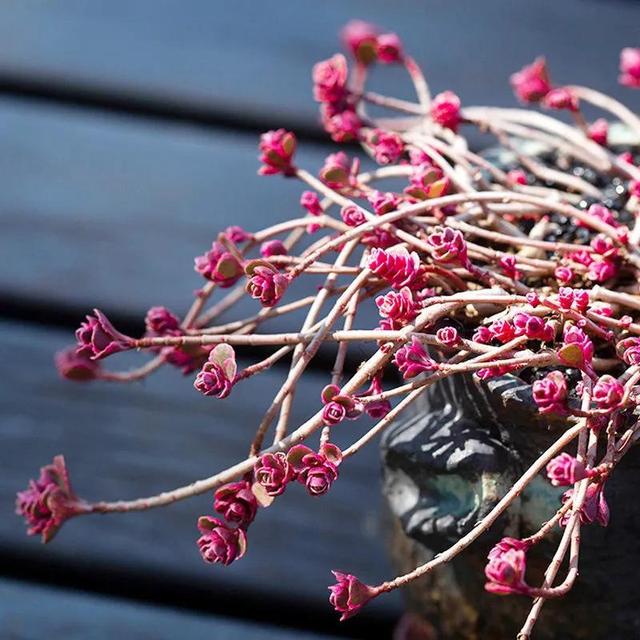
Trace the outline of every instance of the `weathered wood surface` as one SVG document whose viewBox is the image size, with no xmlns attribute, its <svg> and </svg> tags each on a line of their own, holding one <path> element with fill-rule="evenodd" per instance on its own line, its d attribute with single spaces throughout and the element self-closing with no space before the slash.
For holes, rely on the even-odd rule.
<svg viewBox="0 0 640 640">
<path fill-rule="evenodd" d="M 240 638 L 247 640 L 329 640 L 329 636 L 247 623 L 227 618 L 193 614 L 111 598 L 97 597 L 73 591 L 54 589 L 3 579 L 0 583 L 0 629 L 5 640 L 26 640 L 32 638 L 58 638 L 66 640 L 94 640 L 119 637 L 128 640 L 173 640 L 182 637 L 192 640 L 236 640 Z"/>
<path fill-rule="evenodd" d="M 84 310 L 97 305 L 125 313 L 142 315 L 153 304 L 164 304 L 182 313 L 203 281 L 193 270 L 193 257 L 206 252 L 218 232 L 233 223 L 254 231 L 303 212 L 298 202 L 303 187 L 297 180 L 258 177 L 257 136 L 218 129 L 209 131 L 183 126 L 152 123 L 129 118 L 34 105 L 25 101 L 0 100 L 0 172 L 3 176 L 3 188 L 0 192 L 0 253 L 3 257 L 0 284 L 2 295 L 45 303 L 57 307 Z M 308 143 L 300 149 L 300 164 L 316 170 L 329 150 Z"/>
<path fill-rule="evenodd" d="M 313 500 L 296 484 L 271 508 L 261 511 L 249 534 L 249 552 L 244 559 L 227 568 L 203 564 L 197 549 L 195 521 L 200 514 L 213 512 L 210 494 L 161 509 L 135 514 L 85 517 L 70 521 L 47 547 L 25 536 L 23 522 L 11 513 L 15 492 L 25 486 L 28 477 L 56 454 L 65 453 L 75 491 L 89 500 L 131 498 L 157 493 L 205 477 L 242 458 L 277 379 L 268 373 L 250 381 L 224 401 L 200 397 L 188 381 L 171 370 L 134 387 L 99 384 L 77 385 L 58 379 L 51 359 L 55 350 L 68 342 L 67 334 L 2 322 L 0 326 L 0 396 L 3 481 L 0 485 L 0 502 L 5 517 L 0 518 L 0 553 L 9 565 L 14 554 L 28 557 L 31 564 L 52 562 L 98 573 L 111 571 L 128 572 L 215 593 L 245 592 L 286 602 L 295 594 L 295 605 L 324 610 L 333 617 L 326 601 L 331 569 L 349 570 L 371 581 L 390 576 L 379 519 L 380 495 L 378 448 L 372 445 L 341 468 L 341 477 L 326 497 Z M 316 411 L 323 377 L 310 375 L 301 384 L 292 424 L 297 424 Z M 375 602 L 368 612 L 388 616 L 397 612 L 399 600 L 392 597 Z M 365 426 L 350 423 L 336 432 L 337 443 L 347 445 Z"/>
<path fill-rule="evenodd" d="M 537 55 L 546 54 L 558 82 L 585 83 L 619 96 L 631 94 L 616 84 L 618 50 L 637 41 L 640 8 L 637 2 L 599 2 L 592 0 L 539 0 L 535 2 L 507 2 L 500 0 L 431 0 L 427 2 L 374 0 L 279 2 L 275 0 L 208 1 L 152 0 L 48 3 L 44 0 L 12 0 L 0 4 L 0 83 L 13 88 L 37 87 L 39 92 L 82 94 L 146 100 L 162 107 L 170 103 L 181 109 L 215 114 L 244 122 L 277 122 L 302 128 L 315 126 L 317 117 L 310 90 L 310 67 L 315 61 L 329 56 L 338 48 L 337 31 L 349 18 L 364 18 L 400 34 L 413 56 L 424 65 L 434 90 L 451 89 L 459 93 L 465 103 L 515 104 L 506 80 L 511 72 Z M 398 76 L 391 72 L 389 81 L 380 80 L 381 88 L 398 87 Z"/>
</svg>

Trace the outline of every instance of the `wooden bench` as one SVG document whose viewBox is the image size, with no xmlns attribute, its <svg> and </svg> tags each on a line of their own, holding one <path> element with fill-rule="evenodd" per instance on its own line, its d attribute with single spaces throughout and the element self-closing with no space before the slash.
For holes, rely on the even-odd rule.
<svg viewBox="0 0 640 640">
<path fill-rule="evenodd" d="M 53 543 L 45 547 L 25 536 L 23 523 L 11 514 L 15 492 L 53 455 L 64 452 L 78 493 L 90 499 L 130 498 L 165 490 L 204 476 L 245 455 L 249 437 L 283 370 L 276 369 L 245 388 L 251 403 L 232 397 L 222 403 L 202 398 L 175 371 L 164 371 L 146 383 L 132 386 L 75 385 L 59 380 L 52 363 L 53 352 L 72 341 L 72 332 L 88 309 L 99 305 L 125 330 L 139 331 L 145 309 L 159 303 L 182 313 L 200 282 L 192 268 L 193 257 L 205 251 L 218 230 L 232 223 L 254 229 L 296 210 L 301 187 L 293 181 L 256 177 L 257 134 L 273 126 L 287 126 L 301 134 L 300 164 L 315 170 L 331 150 L 319 128 L 310 90 L 310 67 L 338 49 L 336 31 L 351 17 L 365 17 L 399 33 L 426 70 L 435 90 L 454 89 L 468 103 L 514 104 L 507 82 L 508 74 L 538 54 L 546 53 L 557 80 L 591 84 L 617 95 L 616 69 L 618 49 L 637 43 L 638 5 L 574 1 L 537 3 L 376 1 L 276 2 L 83 2 L 47 3 L 34 1 L 0 4 L 0 353 L 2 466 L 0 536 L 0 637 L 90 637 L 219 638 L 387 637 L 402 608 L 399 595 L 377 600 L 350 624 L 340 626 L 326 601 L 331 568 L 346 569 L 374 582 L 391 575 L 384 544 L 377 449 L 373 444 L 342 469 L 340 481 L 323 500 L 311 500 L 300 490 L 290 491 L 252 525 L 247 557 L 227 569 L 203 564 L 195 545 L 197 515 L 211 511 L 211 496 L 204 496 L 158 511 L 120 516 L 82 518 L 69 523 Z M 315 398 L 328 375 L 316 369 L 301 384 L 300 397 Z M 410 96 L 396 72 L 373 79 L 380 90 Z M 306 417 L 305 406 L 296 408 L 296 421 Z M 344 438 L 366 427 L 357 423 Z"/>
</svg>

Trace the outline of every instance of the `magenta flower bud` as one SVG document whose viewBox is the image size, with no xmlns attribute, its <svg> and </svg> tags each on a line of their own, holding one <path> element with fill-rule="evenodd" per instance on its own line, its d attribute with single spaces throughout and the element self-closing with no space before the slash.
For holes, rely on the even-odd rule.
<svg viewBox="0 0 640 640">
<path fill-rule="evenodd" d="M 373 25 L 361 20 L 352 20 L 345 25 L 341 32 L 341 39 L 345 47 L 354 57 L 361 64 L 368 65 L 375 61 L 377 56 L 377 41 L 379 30 Z"/>
<path fill-rule="evenodd" d="M 296 136 L 291 132 L 281 129 L 264 132 L 260 138 L 259 149 L 261 153 L 259 160 L 264 164 L 260 168 L 258 173 L 262 175 L 272 175 L 280 173 L 286 176 L 294 176 L 296 169 L 292 162 L 295 152 L 297 143 Z"/>
<path fill-rule="evenodd" d="M 160 336 L 166 335 L 180 330 L 180 320 L 166 308 L 161 306 L 157 306 L 149 309 L 146 314 L 145 321 L 146 330 L 149 335 Z"/>
<path fill-rule="evenodd" d="M 557 281 L 561 284 L 570 284 L 573 279 L 574 275 L 573 270 L 569 267 L 563 266 L 559 266 L 554 271 L 554 275 Z"/>
<path fill-rule="evenodd" d="M 391 291 L 385 295 L 378 296 L 375 300 L 377 306 L 381 317 L 385 318 L 389 318 L 399 323 L 405 324 L 411 321 L 416 317 L 418 307 L 413 297 L 411 290 L 407 287 L 403 287 L 398 291 Z"/>
<path fill-rule="evenodd" d="M 531 545 L 528 541 L 510 537 L 504 537 L 489 551 L 488 558 L 489 560 L 500 557 L 503 554 L 510 550 L 527 551 Z"/>
<path fill-rule="evenodd" d="M 71 517 L 91 511 L 89 505 L 78 499 L 72 490 L 63 455 L 55 456 L 52 463 L 41 468 L 38 480 L 30 480 L 26 490 L 17 493 L 16 502 L 16 513 L 24 518 L 28 526 L 27 535 L 40 535 L 43 543 L 51 541 L 64 522 Z"/>
<path fill-rule="evenodd" d="M 560 287 L 558 291 L 558 302 L 561 308 L 566 310 L 570 309 L 573 303 L 575 294 L 573 289 L 569 287 Z"/>
<path fill-rule="evenodd" d="M 94 316 L 87 315 L 85 320 L 75 332 L 77 344 L 77 354 L 85 356 L 94 361 L 116 353 L 134 348 L 135 340 L 117 331 L 103 313 L 97 309 L 94 309 Z"/>
<path fill-rule="evenodd" d="M 397 134 L 380 129 L 374 129 L 369 135 L 367 141 L 372 150 L 374 158 L 379 164 L 384 165 L 392 164 L 399 160 L 404 150 L 404 143 L 401 137 Z"/>
<path fill-rule="evenodd" d="M 224 288 L 230 287 L 236 283 L 242 275 L 243 269 L 241 262 L 235 255 L 231 253 L 219 242 L 214 242 L 211 249 L 203 255 L 195 258 L 194 265 L 194 269 L 204 277 Z"/>
<path fill-rule="evenodd" d="M 288 482 L 294 478 L 294 470 L 289 463 L 285 454 L 281 452 L 276 453 L 267 453 L 261 456 L 254 466 L 254 473 L 255 481 L 264 488 L 267 495 L 273 497 L 283 493 Z"/>
<path fill-rule="evenodd" d="M 346 85 L 348 73 L 347 62 L 345 57 L 341 54 L 336 54 L 327 60 L 321 61 L 315 64 L 312 71 L 314 99 L 319 102 L 333 103 L 343 101 L 347 93 Z"/>
<path fill-rule="evenodd" d="M 590 370 L 594 351 L 593 343 L 580 327 L 573 325 L 565 324 L 563 335 L 564 345 L 558 352 L 558 356 L 563 363 L 569 366 L 586 370 Z"/>
<path fill-rule="evenodd" d="M 522 185 L 528 185 L 528 179 L 526 174 L 523 170 L 519 169 L 513 169 L 508 172 L 507 175 L 510 181 L 515 184 Z"/>
<path fill-rule="evenodd" d="M 640 48 L 629 48 L 631 47 L 622 49 L 620 56 L 620 72 L 619 81 L 621 84 L 631 88 L 640 88 Z"/>
<path fill-rule="evenodd" d="M 364 403 L 364 409 L 368 416 L 374 419 L 380 419 L 386 416 L 391 410 L 391 403 L 387 400 L 376 400 L 376 401 Z M 373 395 L 377 395 L 383 392 L 381 381 L 381 376 L 377 375 L 372 379 L 370 387 L 363 393 L 358 395 L 358 398 L 365 398 Z"/>
<path fill-rule="evenodd" d="M 342 208 L 340 213 L 343 221 L 350 227 L 355 227 L 365 223 L 367 219 L 364 210 L 355 205 L 349 205 Z"/>
<path fill-rule="evenodd" d="M 630 337 L 617 343 L 616 347 L 616 351 L 619 357 L 621 357 L 626 364 L 631 365 L 640 364 L 640 338 Z"/>
<path fill-rule="evenodd" d="M 618 226 L 618 222 L 613 212 L 602 204 L 594 203 L 589 208 L 587 212 L 589 215 L 594 217 L 611 226 L 616 227 Z M 585 223 L 577 222 L 578 226 L 585 226 Z"/>
<path fill-rule="evenodd" d="M 320 179 L 330 188 L 338 190 L 349 185 L 351 180 L 351 175 L 352 163 L 344 152 L 341 151 L 334 154 L 331 154 L 326 157 L 323 165 L 319 173 Z"/>
<path fill-rule="evenodd" d="M 546 470 L 548 478 L 553 486 L 569 486 L 587 477 L 584 464 L 565 452 L 564 452 L 551 460 L 547 465 Z"/>
<path fill-rule="evenodd" d="M 577 112 L 579 109 L 579 102 L 578 98 L 573 91 L 566 87 L 553 88 L 546 94 L 542 100 L 542 105 L 550 109 L 559 110 L 567 110 L 573 112 Z"/>
<path fill-rule="evenodd" d="M 414 252 L 409 253 L 405 247 L 395 247 L 388 249 L 373 249 L 369 258 L 367 266 L 375 275 L 386 281 L 395 289 L 400 289 L 405 286 L 410 286 L 416 279 L 419 273 L 420 267 L 420 260 L 418 254 Z"/>
<path fill-rule="evenodd" d="M 504 255 L 499 260 L 499 264 L 505 276 L 513 279 L 517 279 L 519 277 L 519 273 L 517 269 L 517 264 L 515 256 L 511 255 Z"/>
<path fill-rule="evenodd" d="M 401 39 L 394 33 L 385 33 L 377 37 L 377 57 L 380 63 L 385 64 L 391 64 L 401 62 L 403 57 L 403 49 Z"/>
<path fill-rule="evenodd" d="M 524 67 L 518 72 L 511 75 L 510 82 L 516 96 L 522 103 L 531 103 L 540 101 L 551 89 L 551 85 L 546 66 L 545 58 L 539 57 L 532 63 Z"/>
<path fill-rule="evenodd" d="M 498 595 L 519 594 L 526 594 L 529 588 L 524 579 L 526 568 L 526 552 L 522 549 L 510 548 L 510 549 L 496 553 L 489 560 L 485 568 L 485 575 L 488 581 L 485 585 L 485 589 L 490 592 Z"/>
<path fill-rule="evenodd" d="M 343 421 L 347 416 L 348 412 L 348 408 L 346 404 L 334 400 L 327 403 L 323 408 L 322 417 L 324 424 L 328 426 L 333 426 Z"/>
<path fill-rule="evenodd" d="M 516 330 L 511 322 L 505 319 L 501 319 L 493 322 L 488 327 L 492 337 L 504 344 L 508 342 L 514 338 L 516 334 Z"/>
<path fill-rule="evenodd" d="M 619 251 L 611 238 L 602 234 L 597 234 L 592 240 L 590 244 L 595 251 L 597 253 L 607 259 L 610 259 L 618 257 Z"/>
<path fill-rule="evenodd" d="M 606 260 L 594 262 L 589 265 L 587 275 L 589 279 L 598 282 L 604 282 L 615 276 L 618 270 L 617 266 L 613 263 Z"/>
<path fill-rule="evenodd" d="M 540 305 L 540 300 L 538 294 L 535 292 L 529 292 L 526 296 L 527 302 L 534 308 L 535 308 Z"/>
<path fill-rule="evenodd" d="M 486 380 L 504 375 L 510 373 L 515 369 L 513 367 L 507 365 L 503 366 L 496 366 L 479 369 L 475 374 L 480 380 Z"/>
<path fill-rule="evenodd" d="M 599 118 L 588 126 L 588 137 L 599 145 L 603 146 L 607 145 L 609 126 L 607 120 L 603 118 Z"/>
<path fill-rule="evenodd" d="M 540 318 L 527 313 L 516 313 L 513 318 L 513 323 L 516 329 L 516 335 L 526 335 L 527 339 L 538 340 L 549 342 L 555 337 L 553 327 Z"/>
<path fill-rule="evenodd" d="M 453 327 L 449 326 L 438 329 L 436 333 L 436 337 L 439 342 L 445 346 L 450 347 L 456 346 L 460 341 L 460 337 L 457 330 Z"/>
<path fill-rule="evenodd" d="M 330 593 L 329 600 L 331 604 L 337 612 L 342 614 L 340 620 L 343 621 L 357 614 L 365 604 L 378 595 L 378 591 L 375 588 L 363 583 L 353 575 L 349 574 L 345 574 L 338 571 L 332 571 L 337 583 L 329 587 Z"/>
<path fill-rule="evenodd" d="M 367 195 L 367 198 L 377 215 L 382 215 L 397 210 L 402 200 L 395 194 L 391 192 L 382 192 L 377 190 Z"/>
<path fill-rule="evenodd" d="M 242 527 L 246 527 L 254 520 L 258 507 L 258 503 L 256 497 L 251 490 L 251 486 L 249 482 L 245 480 L 224 485 L 216 490 L 214 498 L 214 507 L 215 511 L 221 514 L 227 521 L 236 523 Z"/>
<path fill-rule="evenodd" d="M 398 368 L 404 379 L 410 379 L 424 372 L 438 370 L 438 363 L 429 356 L 417 337 L 413 336 L 411 342 L 398 349 L 394 357 L 394 362 Z"/>
<path fill-rule="evenodd" d="M 567 390 L 567 386 L 565 377 L 563 373 L 559 371 L 552 371 L 544 378 L 540 380 L 536 380 L 532 385 L 532 396 L 541 414 L 552 413 L 562 415 L 566 414 L 567 410 L 566 406 Z"/>
<path fill-rule="evenodd" d="M 223 233 L 226 238 L 235 244 L 240 244 L 253 238 L 253 235 L 240 226 L 228 226 Z"/>
<path fill-rule="evenodd" d="M 403 191 L 408 195 L 419 200 L 429 199 L 439 197 L 445 194 L 449 188 L 449 179 L 443 175 L 442 170 L 438 167 L 432 165 L 430 161 L 416 166 L 410 177 L 410 186 Z"/>
<path fill-rule="evenodd" d="M 324 212 L 320 202 L 319 196 L 316 192 L 307 190 L 302 193 L 300 200 L 300 205 L 310 214 L 314 216 L 321 216 Z"/>
<path fill-rule="evenodd" d="M 219 519 L 208 516 L 201 516 L 198 520 L 198 528 L 201 534 L 197 542 L 202 558 L 209 563 L 217 563 L 228 565 L 240 558 L 245 554 L 247 546 L 246 532 L 241 528 L 232 528 Z"/>
<path fill-rule="evenodd" d="M 333 104 L 325 103 L 321 105 L 321 119 L 324 130 L 331 136 L 332 140 L 339 143 L 349 142 L 359 138 L 363 124 L 360 118 L 350 105 L 340 109 Z"/>
<path fill-rule="evenodd" d="M 55 365 L 61 377 L 72 381 L 83 382 L 93 380 L 99 377 L 100 371 L 100 365 L 85 354 L 78 353 L 76 347 L 73 347 L 60 351 L 55 356 Z"/>
<path fill-rule="evenodd" d="M 431 104 L 430 111 L 431 116 L 434 122 L 445 128 L 450 129 L 456 133 L 462 120 L 460 113 L 461 102 L 458 96 L 454 93 L 450 91 L 445 91 L 435 96 Z"/>
<path fill-rule="evenodd" d="M 593 387 L 592 398 L 599 408 L 606 409 L 615 409 L 620 403 L 624 394 L 624 386 L 616 379 L 609 375 L 602 375 Z"/>
<path fill-rule="evenodd" d="M 227 397 L 230 393 L 236 380 L 237 366 L 235 358 L 235 353 L 232 347 L 226 344 L 218 344 L 210 353 L 207 362 L 203 365 L 202 369 L 198 374 L 194 382 L 194 387 L 205 396 L 212 396 L 222 399 Z"/>
<path fill-rule="evenodd" d="M 288 251 L 284 243 L 280 240 L 275 239 L 263 242 L 260 248 L 260 252 L 263 258 L 268 258 L 274 256 L 287 255 Z"/>
<path fill-rule="evenodd" d="M 493 334 L 490 328 L 486 326 L 480 326 L 476 328 L 472 337 L 472 340 L 481 344 L 486 344 L 490 342 L 493 338 Z"/>
<path fill-rule="evenodd" d="M 266 307 L 271 307 L 278 303 L 284 294 L 288 286 L 290 281 L 289 277 L 279 272 L 274 266 L 267 262 L 259 260 L 253 260 L 245 266 L 245 272 L 249 278 L 246 287 L 246 291 L 255 299 L 260 300 L 261 304 Z"/>
<path fill-rule="evenodd" d="M 467 246 L 463 235 L 459 230 L 455 230 L 449 227 L 444 228 L 440 227 L 436 227 L 434 231 L 427 237 L 427 242 L 432 249 L 434 260 L 446 264 L 454 262 L 466 265 L 468 261 L 467 256 Z"/>
<path fill-rule="evenodd" d="M 338 476 L 338 467 L 342 460 L 342 453 L 336 445 L 325 443 L 319 453 L 315 453 L 308 447 L 304 445 L 297 445 L 291 448 L 287 455 L 289 463 L 295 471 L 298 482 L 304 485 L 308 493 L 313 496 L 324 495 L 329 489 Z"/>
<path fill-rule="evenodd" d="M 591 524 L 596 522 L 601 526 L 605 527 L 609 524 L 610 513 L 608 505 L 604 496 L 604 486 L 600 483 L 590 483 L 587 488 L 585 499 L 579 513 L 579 517 L 582 524 Z M 566 491 L 561 498 L 563 504 L 573 499 L 573 488 Z M 570 517 L 570 513 L 565 513 L 559 522 L 562 527 L 566 526 Z"/>
</svg>

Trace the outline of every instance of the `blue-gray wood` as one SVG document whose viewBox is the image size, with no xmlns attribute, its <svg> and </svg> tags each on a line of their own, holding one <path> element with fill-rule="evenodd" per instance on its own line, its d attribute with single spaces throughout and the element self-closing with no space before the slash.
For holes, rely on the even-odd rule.
<svg viewBox="0 0 640 640">
<path fill-rule="evenodd" d="M 97 597 L 74 591 L 55 589 L 2 579 L 0 583 L 0 629 L 4 638 L 12 640 L 26 640 L 30 638 L 58 638 L 66 640 L 105 640 L 119 637 L 128 640 L 174 640 L 179 637 L 191 640 L 290 640 L 329 640 L 329 636 L 290 630 L 282 627 L 269 627 L 216 616 L 199 615 L 111 598 Z"/>
<path fill-rule="evenodd" d="M 329 612 L 327 585 L 332 582 L 331 569 L 349 570 L 372 582 L 390 576 L 380 518 L 381 493 L 378 446 L 372 444 L 341 467 L 340 478 L 326 497 L 311 499 L 300 485 L 292 486 L 270 509 L 261 510 L 249 533 L 249 551 L 244 558 L 228 568 L 204 564 L 195 545 L 197 516 L 212 512 L 212 495 L 205 495 L 144 513 L 76 518 L 66 524 L 52 543 L 46 546 L 25 535 L 23 522 L 12 514 L 15 492 L 26 486 L 28 478 L 57 453 L 65 454 L 75 491 L 90 500 L 131 498 L 158 493 L 209 475 L 245 457 L 251 437 L 281 377 L 278 371 L 249 380 L 225 401 L 201 397 L 188 380 L 169 370 L 139 385 L 74 384 L 59 379 L 51 362 L 54 351 L 69 342 L 67 333 L 0 322 L 0 395 L 3 480 L 0 485 L 0 555 L 6 559 L 17 553 L 45 566 L 49 561 L 95 572 L 125 571 L 170 585 L 174 582 L 212 591 L 212 608 L 215 593 L 233 591 L 289 600 Z M 319 409 L 319 391 L 328 380 L 319 374 L 306 376 L 300 384 L 291 424 L 296 425 Z M 363 433 L 366 425 L 355 421 L 335 430 L 335 441 L 343 447 Z M 399 599 L 393 596 L 374 602 L 368 611 L 392 615 L 398 611 Z"/>
<path fill-rule="evenodd" d="M 451 89 L 459 93 L 464 103 L 515 104 L 507 82 L 509 74 L 538 55 L 547 55 L 557 83 L 581 83 L 637 100 L 630 92 L 617 86 L 617 59 L 622 46 L 637 46 L 640 5 L 636 2 L 589 0 L 546 0 L 511 2 L 500 0 L 396 0 L 353 0 L 347 3 L 336 0 L 302 0 L 294 2 L 241 0 L 225 1 L 135 0 L 51 3 L 44 0 L 7 1 L 0 5 L 0 81 L 6 83 L 36 81 L 45 86 L 94 90 L 105 95 L 143 96 L 161 105 L 171 101 L 245 120 L 272 122 L 281 118 L 283 126 L 311 126 L 317 119 L 310 88 L 310 65 L 328 56 L 338 48 L 337 31 L 351 17 L 365 18 L 401 35 L 408 49 L 423 66 L 435 91 Z M 400 74 L 391 72 L 389 81 L 380 80 L 379 87 L 398 91 Z"/>
<path fill-rule="evenodd" d="M 4 257 L 0 278 L 0 295 L 10 295 L 83 310 L 96 305 L 142 315 L 150 305 L 165 304 L 181 314 L 204 281 L 193 271 L 193 258 L 207 250 L 218 232 L 233 223 L 254 231 L 304 212 L 298 202 L 304 186 L 296 180 L 257 176 L 257 136 L 218 129 L 207 131 L 182 125 L 168 125 L 5 99 L 0 101 L 0 172 L 4 178 L 0 196 L 0 254 Z M 305 143 L 299 152 L 299 164 L 316 171 L 329 149 Z M 244 312 L 255 313 L 256 304 Z"/>
</svg>

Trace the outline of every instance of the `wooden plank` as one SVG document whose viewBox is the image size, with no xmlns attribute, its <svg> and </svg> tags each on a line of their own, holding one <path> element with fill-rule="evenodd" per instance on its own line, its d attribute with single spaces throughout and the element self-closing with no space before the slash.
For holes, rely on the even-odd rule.
<svg viewBox="0 0 640 640">
<path fill-rule="evenodd" d="M 350 18 L 362 17 L 400 34 L 414 57 L 425 66 L 434 90 L 452 89 L 461 95 L 464 103 L 514 104 L 506 78 L 517 68 L 542 53 L 548 56 L 557 82 L 585 83 L 631 100 L 638 98 L 617 85 L 617 59 L 620 48 L 637 44 L 640 4 L 631 2 L 614 4 L 576 0 L 506 3 L 501 0 L 417 1 L 353 0 L 348 3 L 331 0 L 320 2 L 290 2 L 239 0 L 232 2 L 193 0 L 187 11 L 179 0 L 147 0 L 85 3 L 80 0 L 69 0 L 61 5 L 37 0 L 13 0 L 0 4 L 0 79 L 5 86 L 38 85 L 46 94 L 46 87 L 122 97 L 130 94 L 160 104 L 168 101 L 211 112 L 258 122 L 280 120 L 287 126 L 313 126 L 318 118 L 311 98 L 309 74 L 313 63 L 337 50 L 337 30 Z M 397 74 L 390 83 L 397 87 Z M 391 86 L 382 80 L 381 89 Z"/>
<path fill-rule="evenodd" d="M 221 617 L 207 616 L 138 604 L 112 598 L 96 597 L 76 592 L 49 588 L 2 579 L 0 583 L 0 633 L 2 637 L 14 640 L 29 638 L 60 638 L 66 640 L 92 640 L 121 637 L 130 640 L 172 640 L 182 637 L 192 640 L 234 640 L 241 638 L 248 640 L 291 640 L 298 638 L 305 640 L 321 640 L 327 636 L 253 624 Z"/>
<path fill-rule="evenodd" d="M 164 304 L 181 314 L 204 281 L 193 271 L 193 258 L 207 250 L 217 233 L 232 223 L 254 230 L 303 213 L 298 200 L 304 186 L 299 181 L 257 176 L 257 136 L 218 130 L 207 132 L 185 126 L 165 126 L 133 119 L 38 106 L 23 101 L 1 100 L 0 105 L 0 170 L 5 188 L 0 191 L 0 251 L 4 265 L 0 278 L 0 295 L 84 311 L 96 305 L 140 316 L 152 305 Z M 329 148 L 305 144 L 300 151 L 300 164 L 316 171 Z M 256 304 L 244 312 L 255 313 Z"/>
<path fill-rule="evenodd" d="M 11 513 L 15 492 L 26 486 L 27 479 L 56 454 L 64 452 L 76 492 L 90 500 L 131 498 L 160 492 L 206 476 L 244 457 L 252 434 L 279 376 L 274 372 L 249 381 L 223 402 L 202 397 L 173 371 L 164 371 L 141 386 L 94 384 L 80 386 L 58 379 L 50 358 L 69 338 L 62 332 L 0 323 L 0 392 L 3 481 L 0 485 L 0 501 L 6 514 Z M 341 467 L 341 478 L 323 499 L 310 499 L 299 485 L 290 488 L 271 509 L 262 510 L 249 532 L 249 551 L 243 560 L 225 568 L 203 564 L 195 544 L 197 516 L 213 511 L 209 494 L 157 510 L 127 515 L 82 517 L 67 523 L 56 539 L 47 547 L 25 536 L 23 523 L 16 515 L 0 519 L 0 555 L 10 564 L 13 557 L 24 557 L 31 564 L 73 566 L 76 570 L 129 573 L 169 584 L 173 582 L 213 594 L 251 592 L 263 599 L 273 598 L 308 605 L 334 616 L 326 601 L 331 568 L 351 571 L 372 582 L 390 576 L 380 521 L 381 502 L 377 446 L 373 445 Z M 318 393 L 325 381 L 322 375 L 307 375 L 301 383 L 292 421 L 297 425 L 319 407 Z M 357 422 L 336 430 L 335 441 L 343 447 L 362 433 L 366 423 Z M 368 614 L 397 614 L 399 600 L 393 596 L 373 602 Z"/>
</svg>

